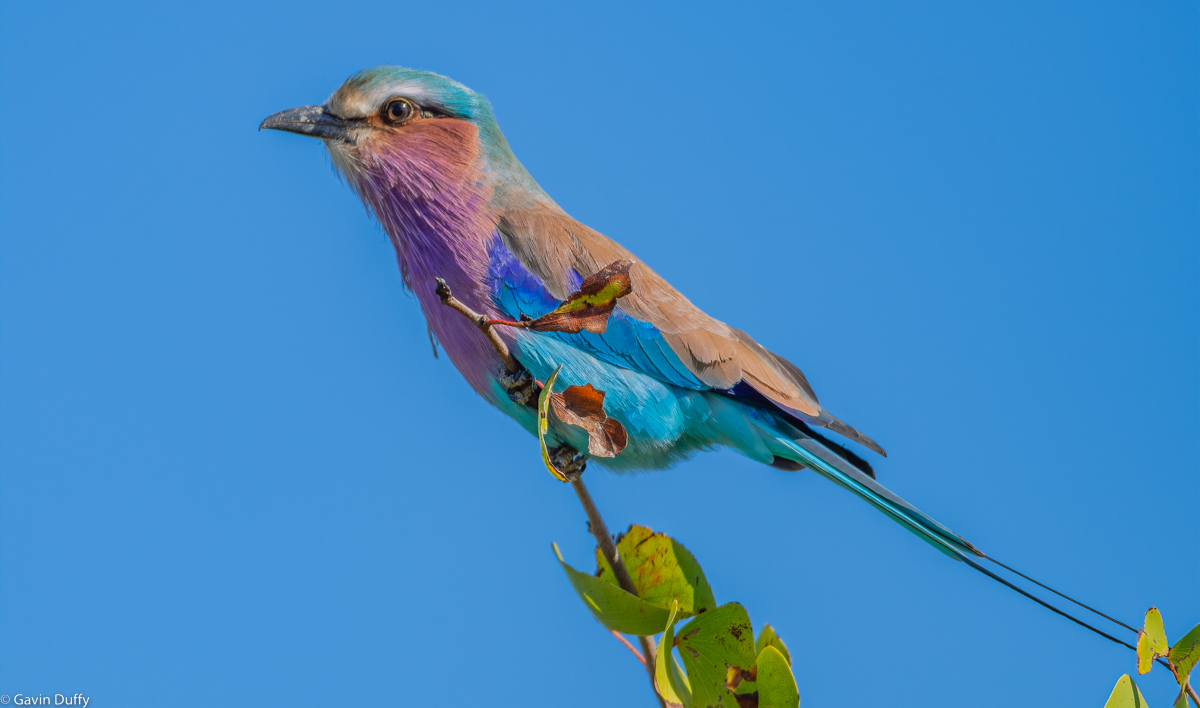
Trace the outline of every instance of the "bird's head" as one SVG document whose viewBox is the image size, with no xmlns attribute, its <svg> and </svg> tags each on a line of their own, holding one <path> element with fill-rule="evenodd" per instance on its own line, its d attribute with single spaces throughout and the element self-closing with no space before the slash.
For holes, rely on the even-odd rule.
<svg viewBox="0 0 1200 708">
<path fill-rule="evenodd" d="M 275 113 L 262 122 L 260 128 L 286 131 L 323 139 L 337 168 L 364 197 L 367 184 L 390 188 L 405 186 L 425 192 L 476 178 L 485 171 L 504 170 L 513 159 L 484 96 L 451 79 L 429 72 L 392 66 L 385 66 L 363 71 L 349 78 L 323 105 L 305 106 Z"/>
</svg>

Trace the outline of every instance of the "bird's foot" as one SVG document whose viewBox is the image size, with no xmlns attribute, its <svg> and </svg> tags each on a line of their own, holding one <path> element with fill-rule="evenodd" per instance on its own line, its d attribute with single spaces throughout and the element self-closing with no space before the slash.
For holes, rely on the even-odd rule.
<svg viewBox="0 0 1200 708">
<path fill-rule="evenodd" d="M 499 383 L 504 387 L 509 398 L 519 405 L 536 406 L 537 394 L 534 379 L 528 370 L 523 368 L 512 374 L 501 372 L 498 378 Z"/>
<path fill-rule="evenodd" d="M 573 481 L 579 479 L 586 468 L 587 456 L 579 453 L 574 447 L 565 444 L 560 447 L 548 450 L 552 463 L 568 480 Z"/>
</svg>

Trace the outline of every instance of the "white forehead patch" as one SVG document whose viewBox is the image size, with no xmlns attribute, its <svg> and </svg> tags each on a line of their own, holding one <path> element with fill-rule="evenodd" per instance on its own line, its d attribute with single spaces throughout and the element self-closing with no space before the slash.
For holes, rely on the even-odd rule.
<svg viewBox="0 0 1200 708">
<path fill-rule="evenodd" d="M 373 87 L 365 92 L 354 89 L 339 88 L 326 102 L 331 112 L 343 118 L 360 118 L 376 113 L 387 99 L 397 96 L 402 96 L 411 100 L 420 105 L 429 105 L 433 97 L 418 83 L 406 81 L 399 81 Z"/>
</svg>

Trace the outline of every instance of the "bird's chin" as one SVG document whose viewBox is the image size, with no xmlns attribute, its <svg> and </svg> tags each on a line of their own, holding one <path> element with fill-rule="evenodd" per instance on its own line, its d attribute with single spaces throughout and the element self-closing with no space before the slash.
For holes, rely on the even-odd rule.
<svg viewBox="0 0 1200 708">
<path fill-rule="evenodd" d="M 362 158 L 360 147 L 356 142 L 340 140 L 325 140 L 324 142 L 335 170 L 348 182 L 352 185 L 356 185 L 364 173 L 364 162 Z"/>
</svg>

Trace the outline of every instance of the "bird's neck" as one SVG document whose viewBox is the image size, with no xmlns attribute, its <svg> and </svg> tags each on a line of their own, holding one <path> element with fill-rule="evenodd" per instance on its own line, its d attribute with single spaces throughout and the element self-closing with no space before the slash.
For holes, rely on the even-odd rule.
<svg viewBox="0 0 1200 708">
<path fill-rule="evenodd" d="M 482 314 L 497 315 L 487 290 L 488 245 L 492 242 L 499 216 L 493 202 L 495 179 L 484 166 L 477 139 L 468 123 L 436 120 L 424 132 L 409 134 L 403 144 L 391 144 L 365 154 L 360 163 L 342 171 L 384 228 L 394 246 L 404 283 L 418 298 L 430 328 L 456 366 L 475 389 L 486 396 L 491 392 L 491 374 L 499 368 L 499 362 L 486 340 L 466 318 L 441 304 L 434 292 L 436 278 L 444 278 L 458 299 Z"/>
</svg>

